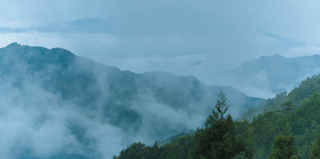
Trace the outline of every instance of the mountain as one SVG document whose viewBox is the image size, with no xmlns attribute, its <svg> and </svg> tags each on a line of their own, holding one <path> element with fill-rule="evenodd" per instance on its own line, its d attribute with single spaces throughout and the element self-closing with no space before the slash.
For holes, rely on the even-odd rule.
<svg viewBox="0 0 320 159">
<path fill-rule="evenodd" d="M 233 135 L 239 135 L 235 139 L 245 139 L 252 143 L 246 147 L 247 150 L 254 149 L 254 151 L 244 154 L 239 155 L 233 158 L 252 158 L 256 159 L 269 158 L 274 153 L 276 146 L 280 152 L 286 152 L 293 156 L 287 158 L 302 158 L 300 159 L 314 158 L 319 155 L 320 113 L 320 74 L 307 78 L 302 81 L 299 86 L 294 88 L 290 93 L 284 92 L 277 94 L 275 98 L 264 100 L 262 105 L 258 108 L 250 108 L 244 117 L 250 116 L 250 119 L 239 120 L 232 123 L 235 129 Z M 153 145 L 147 145 L 140 143 L 135 143 L 123 150 L 114 158 L 121 159 L 138 159 L 147 156 L 152 156 L 152 158 L 167 159 L 181 159 L 190 158 L 193 149 L 197 146 L 197 142 L 201 142 L 202 145 L 211 145 L 215 146 L 220 144 L 225 141 L 215 142 L 211 140 L 201 140 L 200 133 L 205 134 L 206 129 L 186 132 L 184 132 L 178 134 L 161 142 L 155 143 Z M 287 138 L 291 138 L 290 145 L 297 151 L 293 153 L 286 150 L 290 149 L 287 143 L 276 139 L 283 138 Z M 204 146 L 198 149 L 205 150 L 209 148 Z M 230 150 L 234 153 L 238 151 L 235 149 Z M 202 154 L 208 153 L 208 151 L 203 151 Z M 279 155 L 277 158 L 286 158 Z"/>
<path fill-rule="evenodd" d="M 214 80 L 218 85 L 230 85 L 239 90 L 251 95 L 256 94 L 257 97 L 260 92 L 260 96 L 268 96 L 284 91 L 288 91 L 292 90 L 296 86 L 298 86 L 301 81 L 307 77 L 315 74 L 319 72 L 320 68 L 320 55 L 306 56 L 302 57 L 286 58 L 278 54 L 271 56 L 262 56 L 257 59 L 249 61 L 232 70 L 224 72 L 217 74 Z"/>
<path fill-rule="evenodd" d="M 196 10 L 189 8 L 176 7 L 164 6 L 159 7 L 123 15 L 119 16 L 112 16 L 105 19 L 93 18 L 80 19 L 61 25 L 40 26 L 36 27 L 24 28 L 12 28 L 0 27 L 0 32 L 8 33 L 9 32 L 14 32 L 16 33 L 33 31 L 40 32 L 71 32 L 100 33 L 134 35 L 148 34 L 155 35 L 162 35 L 182 33 L 192 33 L 201 34 L 210 32 L 210 28 L 215 26 L 210 24 L 211 20 L 206 13 Z"/>
<path fill-rule="evenodd" d="M 271 150 L 271 145 L 273 141 L 272 134 L 281 134 L 284 128 L 286 134 L 292 134 L 295 139 L 295 145 L 301 158 L 311 158 L 310 153 L 313 149 L 313 144 L 320 132 L 320 127 L 319 123 L 320 117 L 320 73 L 307 78 L 302 81 L 299 86 L 295 87 L 290 93 L 283 92 L 276 95 L 276 97 L 268 99 L 262 102 L 261 106 L 258 108 L 251 108 L 242 114 L 244 116 L 250 118 L 253 127 L 253 138 L 254 144 L 258 151 L 256 155 L 260 158 L 266 158 Z M 267 131 L 260 131 L 262 130 L 269 130 Z"/>
<path fill-rule="evenodd" d="M 269 99 L 263 101 L 259 107 L 251 108 L 250 108 L 246 111 L 242 113 L 240 118 L 246 118 L 250 120 L 254 117 L 252 116 L 257 116 L 257 115 L 267 111 L 275 111 L 283 109 L 280 105 L 287 101 L 291 101 L 293 104 L 299 106 L 304 104 L 302 103 L 310 99 L 312 95 L 320 93 L 320 74 L 316 74 L 318 75 L 313 75 L 312 77 L 308 77 L 301 82 L 299 86 L 296 87 L 291 91 L 289 93 L 285 91 L 277 94 L 274 98 L 267 98 Z"/>
<path fill-rule="evenodd" d="M 263 99 L 250 97 L 230 87 L 207 86 L 193 76 L 177 76 L 163 72 L 150 72 L 139 74 L 128 71 L 122 71 L 117 68 L 100 64 L 89 59 L 77 56 L 67 50 L 59 48 L 48 49 L 40 47 L 32 47 L 13 43 L 0 50 L 0 91 L 2 95 L 0 102 L 3 106 L 1 113 L 6 120 L 1 118 L 0 121 L 5 122 L 9 125 L 13 125 L 15 131 L 22 132 L 8 139 L 12 145 L 7 146 L 12 149 L 15 158 L 23 156 L 27 158 L 51 158 L 58 154 L 80 155 L 92 158 L 101 158 L 101 156 L 111 156 L 133 141 L 141 140 L 146 142 L 168 137 L 176 133 L 193 129 L 202 124 L 206 116 L 210 114 L 219 93 L 223 91 L 228 98 L 229 112 L 236 118 L 240 112 L 249 108 L 258 106 Z M 17 137 L 22 139 L 26 144 L 16 146 L 15 142 Z M 34 134 L 40 134 L 43 139 L 39 139 Z M 40 141 L 44 145 L 37 145 Z M 20 124 L 15 124 L 18 120 Z M 12 152 L 9 150 L 4 153 Z"/>
</svg>

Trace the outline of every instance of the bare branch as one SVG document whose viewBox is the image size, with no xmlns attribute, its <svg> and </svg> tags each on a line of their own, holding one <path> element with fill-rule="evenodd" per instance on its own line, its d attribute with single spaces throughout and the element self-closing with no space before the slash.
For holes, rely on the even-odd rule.
<svg viewBox="0 0 320 159">
<path fill-rule="evenodd" d="M 310 152 L 315 159 L 319 159 L 320 158 L 315 157 L 313 153 L 312 153 L 310 149 Z"/>
</svg>

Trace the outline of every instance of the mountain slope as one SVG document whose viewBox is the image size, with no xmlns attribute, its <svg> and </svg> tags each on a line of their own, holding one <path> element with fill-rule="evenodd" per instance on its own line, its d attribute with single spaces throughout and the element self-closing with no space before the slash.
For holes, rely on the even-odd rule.
<svg viewBox="0 0 320 159">
<path fill-rule="evenodd" d="M 277 54 L 272 56 L 263 56 L 259 58 L 245 63 L 233 70 L 228 71 L 219 73 L 215 80 L 218 85 L 230 85 L 236 88 L 236 89 L 244 91 L 247 94 L 256 94 L 261 93 L 260 97 L 261 96 L 268 96 L 284 91 L 288 91 L 292 89 L 296 86 L 304 79 L 308 76 L 318 73 L 320 69 L 320 55 L 307 56 L 303 57 L 287 58 Z M 261 90 L 261 92 L 257 91 Z"/>
<path fill-rule="evenodd" d="M 260 107 L 251 109 L 250 109 L 242 115 L 246 117 L 251 117 L 253 128 L 255 144 L 258 150 L 256 155 L 260 158 L 266 158 L 271 149 L 268 146 L 272 144 L 273 141 L 272 136 L 277 130 L 279 135 L 284 127 L 286 130 L 286 134 L 293 134 L 295 139 L 295 146 L 297 147 L 300 158 L 308 158 L 313 143 L 320 131 L 319 119 L 320 105 L 319 106 L 320 92 L 320 74 L 317 74 L 302 81 L 299 86 L 294 88 L 290 93 L 282 92 L 275 97 L 264 101 Z M 292 108 L 286 111 L 281 105 L 287 101 L 291 101 L 294 106 Z M 260 130 L 269 130 L 269 132 L 262 131 Z M 253 114 L 256 116 L 252 119 Z"/>
<path fill-rule="evenodd" d="M 2 95 L 0 102 L 4 107 L 0 110 L 5 121 L 10 125 L 16 125 L 15 130 L 22 133 L 8 138 L 13 142 L 18 138 L 26 138 L 26 144 L 19 147 L 15 143 L 8 147 L 14 150 L 14 158 L 24 156 L 28 158 L 49 158 L 60 154 L 81 155 L 91 158 L 101 158 L 101 156 L 111 156 L 119 151 L 125 146 L 135 141 L 148 142 L 167 137 L 179 132 L 194 129 L 202 123 L 213 107 L 218 94 L 221 90 L 227 95 L 230 107 L 228 112 L 236 116 L 242 111 L 251 107 L 257 107 L 263 99 L 250 97 L 230 87 L 207 86 L 194 77 L 175 76 L 164 72 L 150 72 L 139 74 L 128 71 L 122 71 L 114 67 L 106 66 L 85 58 L 79 57 L 64 49 L 57 48 L 49 49 L 38 47 L 23 46 L 16 43 L 12 43 L 6 47 L 0 49 L 0 88 Z M 43 139 L 46 143 L 56 145 L 48 151 L 45 146 L 37 146 L 38 137 L 33 135 L 42 133 Z M 26 119 L 21 121 L 21 117 L 9 112 L 20 112 Z M 59 140 L 52 137 L 49 132 L 64 140 L 55 144 Z M 34 133 L 27 135 L 23 134 L 25 128 Z M 13 123 L 16 121 L 22 122 L 21 126 Z M 56 128 L 48 132 L 48 128 Z M 7 153 L 12 151 L 2 150 Z"/>
<path fill-rule="evenodd" d="M 256 159 L 268 158 L 272 152 L 275 145 L 280 143 L 276 143 L 275 138 L 281 136 L 290 136 L 294 139 L 292 143 L 297 151 L 295 154 L 301 159 L 314 158 L 318 146 L 314 144 L 316 142 L 320 132 L 320 78 L 320 73 L 304 80 L 299 86 L 295 88 L 288 94 L 284 92 L 271 99 L 265 100 L 264 105 L 258 109 L 264 109 L 250 121 L 246 120 L 233 121 L 235 128 L 234 134 L 241 135 L 252 143 L 253 153 L 253 158 Z M 140 158 L 143 156 L 152 156 L 155 158 L 166 159 L 170 158 L 179 159 L 183 159 L 188 158 L 198 139 L 195 135 L 195 131 L 191 131 L 187 133 L 183 132 L 179 134 L 161 142 L 160 147 L 155 143 L 154 145 L 146 146 L 140 143 L 134 143 L 129 147 L 122 150 L 117 158 L 120 159 L 131 159 Z M 213 144 L 210 140 L 201 140 L 202 145 Z M 240 154 L 237 158 L 247 158 L 241 155 Z M 137 152 L 136 155 L 132 155 L 132 151 Z M 140 149 L 136 149 L 137 145 L 140 145 Z M 281 152 L 286 151 L 282 148 Z M 284 106 L 280 106 L 285 102 Z"/>
</svg>

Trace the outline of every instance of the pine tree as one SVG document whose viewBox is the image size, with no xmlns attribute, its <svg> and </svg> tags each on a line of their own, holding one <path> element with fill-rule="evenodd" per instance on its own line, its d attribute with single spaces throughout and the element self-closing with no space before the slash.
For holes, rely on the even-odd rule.
<svg viewBox="0 0 320 159">
<path fill-rule="evenodd" d="M 297 150 L 294 145 L 294 139 L 293 135 L 285 135 L 285 130 L 284 130 L 281 135 L 278 136 L 274 138 L 273 149 L 268 159 L 294 159 L 299 157 L 295 154 L 297 154 Z"/>
<path fill-rule="evenodd" d="M 290 112 L 295 109 L 295 106 L 292 101 L 287 101 L 282 104 L 280 105 L 283 109 L 279 112 L 286 113 Z"/>
<path fill-rule="evenodd" d="M 113 159 L 140 159 L 142 155 L 145 152 L 143 152 L 145 149 L 145 144 L 143 144 L 140 142 L 138 143 L 133 143 L 131 146 L 124 150 L 120 151 L 120 155 L 117 157 L 118 156 L 113 156 Z"/>
<path fill-rule="evenodd" d="M 235 157 L 241 155 L 245 158 L 252 158 L 253 152 L 249 144 L 243 136 L 238 139 L 235 135 L 235 129 L 231 115 L 229 113 L 226 118 L 224 115 L 227 111 L 228 107 L 226 104 L 226 99 L 225 95 L 221 92 L 215 106 L 216 110 L 212 109 L 212 114 L 206 120 L 205 124 L 205 128 L 198 128 L 194 136 L 196 142 L 194 147 L 190 153 L 189 158 L 194 159 L 202 159 L 204 158 L 209 159 L 213 158 L 224 159 L 230 159 Z"/>
</svg>

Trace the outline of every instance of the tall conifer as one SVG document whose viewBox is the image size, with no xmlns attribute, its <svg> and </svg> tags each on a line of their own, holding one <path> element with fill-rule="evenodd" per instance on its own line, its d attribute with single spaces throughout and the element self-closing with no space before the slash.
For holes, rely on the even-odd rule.
<svg viewBox="0 0 320 159">
<path fill-rule="evenodd" d="M 253 154 L 253 150 L 251 149 L 250 145 L 243 136 L 239 138 L 235 136 L 235 129 L 231 115 L 229 113 L 226 118 L 224 115 L 227 111 L 228 107 L 226 104 L 226 99 L 225 95 L 221 92 L 215 106 L 215 109 L 212 110 L 212 114 L 206 120 L 205 124 L 205 128 L 198 128 L 194 136 L 196 143 L 194 147 L 190 153 L 189 158 L 194 159 L 204 159 L 202 158 L 211 159 L 215 158 L 220 159 L 230 159 L 235 157 L 241 155 L 245 158 L 252 158 Z"/>
</svg>

